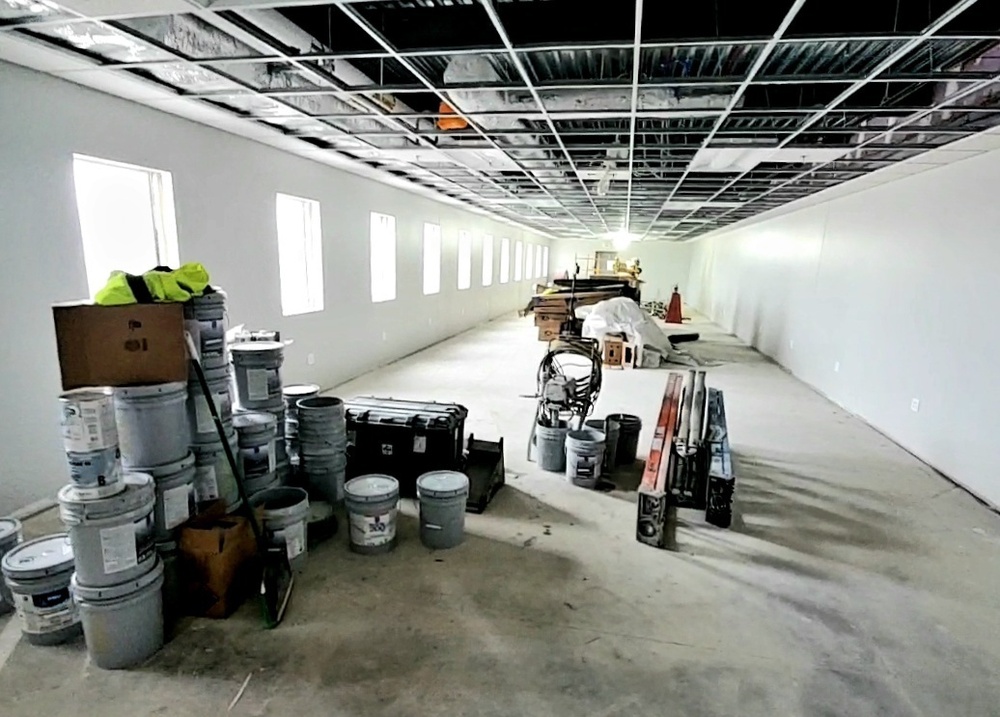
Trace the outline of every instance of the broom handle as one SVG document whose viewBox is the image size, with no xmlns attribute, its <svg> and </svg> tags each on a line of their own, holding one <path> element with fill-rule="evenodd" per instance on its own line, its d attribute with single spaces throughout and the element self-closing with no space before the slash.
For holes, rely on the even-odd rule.
<svg viewBox="0 0 1000 717">
<path fill-rule="evenodd" d="M 194 342 L 189 332 L 184 332 L 191 363 L 193 364 L 200 388 L 204 396 L 235 480 L 244 510 L 255 536 L 259 551 L 266 551 L 266 545 L 262 532 L 250 503 L 249 498 L 240 473 L 238 469 L 238 465 L 225 431 L 224 425 L 214 401 Z"/>
</svg>

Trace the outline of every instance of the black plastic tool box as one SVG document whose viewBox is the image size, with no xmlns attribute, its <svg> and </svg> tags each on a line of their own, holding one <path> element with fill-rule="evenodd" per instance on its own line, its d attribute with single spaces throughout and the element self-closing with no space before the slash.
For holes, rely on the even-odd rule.
<svg viewBox="0 0 1000 717">
<path fill-rule="evenodd" d="M 464 425 L 469 411 L 462 405 L 370 397 L 361 397 L 345 401 L 348 445 L 348 476 L 356 476 L 371 473 L 381 473 L 394 476 L 399 482 L 402 495 L 415 495 L 416 478 L 431 470 L 463 470 Z"/>
</svg>

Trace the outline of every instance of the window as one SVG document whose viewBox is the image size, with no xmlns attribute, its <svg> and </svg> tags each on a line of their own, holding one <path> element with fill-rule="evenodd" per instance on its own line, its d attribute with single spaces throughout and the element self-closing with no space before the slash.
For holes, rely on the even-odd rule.
<svg viewBox="0 0 1000 717">
<path fill-rule="evenodd" d="M 112 271 L 120 270 L 139 275 L 159 265 L 177 267 L 179 259 L 171 173 L 79 155 L 73 155 L 73 173 L 88 285 L 91 296 L 104 287 Z"/>
<path fill-rule="evenodd" d="M 440 293 L 441 279 L 441 227 L 435 224 L 425 223 L 423 241 L 423 294 L 428 295 Z"/>
<path fill-rule="evenodd" d="M 458 256 L 458 279 L 457 286 L 459 290 L 469 289 L 471 285 L 472 261 L 472 241 L 471 234 L 467 231 L 461 229 L 459 233 Z"/>
<path fill-rule="evenodd" d="M 533 245 L 527 243 L 525 255 L 525 268 L 524 275 L 526 279 L 530 279 L 534 277 L 533 266 Z"/>
<path fill-rule="evenodd" d="M 505 284 L 509 282 L 510 278 L 510 240 L 502 237 L 500 245 L 499 276 L 499 280 L 500 284 Z"/>
<path fill-rule="evenodd" d="M 514 265 L 514 281 L 521 281 L 524 264 L 523 259 L 523 245 L 522 241 L 518 240 L 515 242 Z"/>
<path fill-rule="evenodd" d="M 482 285 L 485 287 L 492 285 L 493 281 L 493 253 L 494 237 L 491 235 L 485 235 L 483 239 L 482 250 Z"/>
<path fill-rule="evenodd" d="M 549 274 L 549 247 L 545 246 L 543 249 L 543 260 L 542 265 L 543 269 L 542 274 L 544 278 L 548 278 Z"/>
<path fill-rule="evenodd" d="M 535 253 L 535 268 L 534 275 L 538 278 L 544 278 L 546 273 L 543 269 L 543 250 L 548 248 L 547 247 L 537 246 Z"/>
<path fill-rule="evenodd" d="M 324 307 L 322 252 L 322 241 L 319 202 L 278 193 L 276 197 L 276 213 L 282 314 L 286 316 L 322 311 Z"/>
<path fill-rule="evenodd" d="M 371 212 L 370 240 L 371 278 L 371 293 L 372 301 L 376 303 L 390 301 L 396 299 L 396 221 L 394 216 Z"/>
</svg>

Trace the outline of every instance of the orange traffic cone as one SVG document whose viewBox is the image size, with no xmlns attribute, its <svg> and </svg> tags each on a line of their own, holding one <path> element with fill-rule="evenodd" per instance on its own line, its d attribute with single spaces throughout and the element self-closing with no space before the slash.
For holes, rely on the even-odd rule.
<svg viewBox="0 0 1000 717">
<path fill-rule="evenodd" d="M 679 287 L 675 285 L 666 313 L 665 322 L 675 324 L 681 324 L 683 320 L 681 308 L 681 296 L 679 292 Z"/>
</svg>

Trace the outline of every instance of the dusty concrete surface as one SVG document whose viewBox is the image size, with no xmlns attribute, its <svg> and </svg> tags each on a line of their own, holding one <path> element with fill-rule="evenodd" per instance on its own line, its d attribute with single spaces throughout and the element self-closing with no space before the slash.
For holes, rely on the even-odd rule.
<svg viewBox="0 0 1000 717">
<path fill-rule="evenodd" d="M 501 320 L 336 389 L 340 395 L 373 394 L 464 402 L 471 410 L 470 430 L 483 437 L 506 436 L 510 481 L 486 515 L 468 517 L 469 540 L 457 549 L 433 554 L 418 543 L 412 502 L 407 502 L 399 549 L 388 556 L 362 557 L 347 552 L 343 533 L 311 554 L 284 625 L 266 633 L 249 605 L 227 621 L 187 620 L 169 645 L 142 669 L 114 674 L 88 665 L 83 644 L 41 649 L 20 641 L 0 671 L 0 715 L 15 717 L 43 715 L 222 715 L 248 673 L 253 676 L 233 715 L 484 715 L 567 715 L 593 717 L 644 715 L 880 715 L 893 717 L 1000 715 L 1000 613 L 997 609 L 1000 519 L 897 447 L 754 352 L 701 324 L 707 338 L 692 351 L 726 362 L 711 369 L 710 384 L 724 389 L 740 472 L 737 525 L 729 532 L 706 526 L 696 513 L 682 513 L 681 553 L 660 552 L 635 543 L 633 493 L 590 493 L 534 469 L 523 456 L 534 403 L 517 395 L 532 392 L 535 367 L 543 351 L 528 320 Z M 648 426 L 655 417 L 667 374 L 662 371 L 607 372 L 597 412 L 637 412 Z M 29 526 L 36 533 L 56 525 L 50 513 Z M 644 430 L 639 450 L 645 452 L 651 432 Z"/>
</svg>

